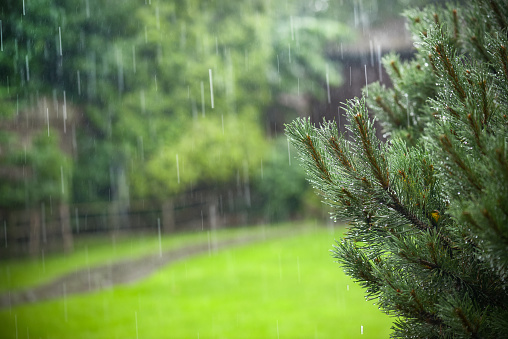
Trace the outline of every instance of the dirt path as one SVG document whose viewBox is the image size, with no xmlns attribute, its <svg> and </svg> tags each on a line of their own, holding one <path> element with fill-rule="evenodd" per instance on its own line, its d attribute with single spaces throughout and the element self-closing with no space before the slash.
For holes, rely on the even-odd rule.
<svg viewBox="0 0 508 339">
<path fill-rule="evenodd" d="M 139 258 L 123 260 L 96 267 L 89 267 L 83 270 L 79 270 L 60 277 L 48 283 L 24 290 L 6 293 L 0 296 L 0 309 L 10 308 L 18 305 L 65 297 L 69 295 L 107 289 L 119 284 L 125 284 L 137 282 L 170 263 L 187 258 L 194 255 L 208 252 L 212 253 L 220 249 L 242 245 L 271 238 L 284 236 L 284 234 L 275 234 L 269 236 L 265 235 L 242 237 L 214 242 L 202 243 L 164 252 L 161 254 L 149 255 Z"/>
</svg>

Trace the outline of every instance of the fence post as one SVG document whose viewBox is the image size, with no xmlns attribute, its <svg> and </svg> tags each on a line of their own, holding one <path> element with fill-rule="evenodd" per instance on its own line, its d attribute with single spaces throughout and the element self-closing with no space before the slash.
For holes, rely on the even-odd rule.
<svg viewBox="0 0 508 339">
<path fill-rule="evenodd" d="M 73 237 L 70 224 L 70 216 L 69 207 L 68 203 L 61 202 L 59 205 L 59 213 L 63 246 L 65 252 L 71 252 L 73 249 Z"/>
<path fill-rule="evenodd" d="M 41 219 L 40 212 L 35 208 L 31 208 L 29 212 L 30 216 L 29 225 L 30 223 L 29 246 L 29 255 L 35 256 L 39 253 L 40 247 Z"/>
<path fill-rule="evenodd" d="M 215 199 L 212 199 L 209 204 L 209 216 L 210 226 L 211 230 L 216 230 L 218 226 L 217 207 L 217 203 Z"/>
<path fill-rule="evenodd" d="M 163 201 L 162 206 L 162 215 L 163 229 L 165 233 L 172 233 L 175 229 L 174 203 L 173 199 L 167 199 Z"/>
</svg>

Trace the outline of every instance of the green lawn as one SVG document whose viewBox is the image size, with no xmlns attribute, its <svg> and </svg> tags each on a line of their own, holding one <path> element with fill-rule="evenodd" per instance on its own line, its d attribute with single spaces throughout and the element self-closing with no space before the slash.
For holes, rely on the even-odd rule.
<svg viewBox="0 0 508 339">
<path fill-rule="evenodd" d="M 391 319 L 383 314 L 372 304 L 364 300 L 363 291 L 344 275 L 329 253 L 334 239 L 339 237 L 343 230 L 312 227 L 303 233 L 299 232 L 290 237 L 222 250 L 215 254 L 204 254 L 171 265 L 136 284 L 120 286 L 106 291 L 69 297 L 65 299 L 18 307 L 0 312 L 0 319 L 2 338 L 131 338 L 323 338 L 388 337 Z M 93 250 L 89 246 L 89 256 Z"/>
<path fill-rule="evenodd" d="M 156 232 L 140 234 L 136 236 L 114 236 L 103 237 L 92 236 L 76 238 L 74 251 L 68 255 L 53 254 L 31 258 L 0 260 L 0 294 L 9 290 L 13 291 L 40 284 L 77 269 L 102 265 L 122 259 L 138 257 L 144 255 L 159 253 L 159 239 Z M 160 246 L 165 251 L 180 248 L 188 245 L 207 242 L 209 237 L 219 240 L 258 234 L 263 231 L 268 236 L 277 232 L 283 232 L 293 226 L 285 224 L 275 228 L 264 226 L 248 227 L 219 230 L 212 233 L 205 231 L 172 234 L 168 236 L 162 236 Z M 302 224 L 298 224 L 295 228 L 301 228 Z"/>
</svg>

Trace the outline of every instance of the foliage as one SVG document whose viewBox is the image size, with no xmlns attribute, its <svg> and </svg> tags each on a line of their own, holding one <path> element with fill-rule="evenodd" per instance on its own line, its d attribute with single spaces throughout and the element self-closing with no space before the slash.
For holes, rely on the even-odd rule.
<svg viewBox="0 0 508 339">
<path fill-rule="evenodd" d="M 258 202 L 257 204 L 265 218 L 270 221 L 284 220 L 302 211 L 305 195 L 310 190 L 305 178 L 305 174 L 298 162 L 291 158 L 291 152 L 295 152 L 294 147 L 290 147 L 286 138 L 280 137 L 277 139 L 273 140 L 274 145 L 270 148 L 271 152 L 263 160 L 262 165 L 262 170 L 258 172 L 254 179 L 254 190 L 253 194 Z"/>
<path fill-rule="evenodd" d="M 384 63 L 394 83 L 394 89 L 387 90 L 378 84 L 370 85 L 363 98 L 349 101 L 345 106 L 348 116 L 349 138 L 338 134 L 335 122 L 324 122 L 318 129 L 305 119 L 298 120 L 287 126 L 287 133 L 303 156 L 309 179 L 334 209 L 334 217 L 349 219 L 351 227 L 345 238 L 334 248 L 334 254 L 346 271 L 366 289 L 368 299 L 377 299 L 381 308 L 387 313 L 398 318 L 393 328 L 395 337 L 502 337 L 508 328 L 507 292 L 508 244 L 508 175 L 506 144 L 508 136 L 506 114 L 508 102 L 507 32 L 508 14 L 502 1 L 477 1 L 467 7 L 430 8 L 406 12 L 414 37 L 418 53 L 413 61 L 402 62 L 393 54 L 385 57 Z M 393 137 L 385 145 L 376 137 L 373 120 L 369 119 L 367 106 L 382 117 L 385 128 Z"/>
<path fill-rule="evenodd" d="M 211 118 L 205 119 L 198 118 L 188 129 L 183 137 L 174 145 L 163 146 L 156 155 L 145 163 L 144 172 L 131 176 L 139 180 L 132 186 L 141 193 L 158 197 L 162 197 L 181 191 L 186 187 L 206 182 L 223 183 L 236 176 L 237 171 L 241 171 L 243 175 L 253 171 L 253 167 L 258 168 L 258 163 L 266 148 L 266 142 L 258 127 L 258 122 L 252 119 L 240 119 L 235 116 L 231 116 L 225 120 Z M 142 176 L 150 177 L 150 181 Z"/>
<path fill-rule="evenodd" d="M 55 132 L 48 135 L 41 133 L 32 136 L 33 140 L 28 146 L 21 147 L 21 142 L 16 134 L 11 133 L 7 133 L 6 143 L 2 146 L 11 150 L 1 158 L 6 174 L 0 181 L 0 201 L 2 206 L 32 206 L 44 201 L 48 202 L 51 198 L 54 202 L 61 201 L 68 201 L 71 190 L 72 162 L 70 158 L 62 153 L 60 149 L 58 136 Z"/>
<path fill-rule="evenodd" d="M 2 50 L 0 54 L 0 113 L 7 121 L 40 99 L 66 100 L 75 104 L 83 113 L 76 122 L 77 155 L 74 159 L 71 198 L 76 202 L 116 199 L 120 177 L 125 174 L 132 198 L 164 198 L 195 186 L 232 181 L 238 171 L 254 173 L 268 147 L 263 137 L 263 112 L 276 101 L 280 92 L 291 92 L 320 96 L 327 76 L 331 85 L 340 81 L 336 67 L 326 68 L 326 48 L 332 40 L 346 39 L 349 29 L 323 16 L 318 20 L 301 11 L 304 1 L 294 1 L 282 8 L 279 4 L 262 1 L 224 1 L 217 3 L 193 0 L 180 3 L 153 1 L 143 4 L 135 1 L 73 0 L 63 2 L 54 0 L 8 1 L 0 5 L 2 33 Z M 178 183 L 177 153 L 181 164 L 188 163 Z M 25 195 L 18 188 L 11 187 L 18 196 Z M 287 57 L 290 48 L 292 54 L 291 63 Z"/>
<path fill-rule="evenodd" d="M 232 2 L 215 7 L 195 1 L 182 6 L 161 4 L 156 7 L 148 7 L 138 13 L 146 27 L 146 41 L 139 39 L 138 54 L 139 68 L 145 76 L 155 74 L 156 78 L 145 81 L 151 85 L 141 87 L 126 97 L 117 131 L 122 133 L 122 139 L 130 139 L 130 145 L 136 145 L 133 156 L 135 160 L 130 167 L 130 178 L 135 196 L 166 196 L 209 181 L 222 182 L 231 178 L 236 171 L 257 162 L 265 146 L 260 127 L 254 120 L 268 101 L 268 88 L 264 83 L 264 69 L 269 53 L 266 28 L 270 27 L 262 5 L 256 2 L 249 4 Z M 235 27 L 239 20 L 243 23 L 241 27 Z M 140 31 L 140 39 L 145 33 Z"/>
<path fill-rule="evenodd" d="M 274 46 L 273 51 L 277 58 L 276 63 L 272 63 L 272 68 L 269 75 L 270 80 L 278 91 L 300 95 L 312 96 L 322 101 L 326 101 L 326 91 L 322 90 L 325 85 L 332 86 L 338 86 L 342 81 L 340 70 L 335 64 L 329 64 L 326 53 L 331 42 L 335 44 L 351 40 L 352 32 L 345 24 L 329 19 L 322 19 L 303 15 L 301 16 L 291 16 L 289 22 L 282 20 L 276 27 L 276 32 L 277 39 L 273 42 Z M 323 51 L 320 53 L 314 53 L 310 51 Z"/>
</svg>

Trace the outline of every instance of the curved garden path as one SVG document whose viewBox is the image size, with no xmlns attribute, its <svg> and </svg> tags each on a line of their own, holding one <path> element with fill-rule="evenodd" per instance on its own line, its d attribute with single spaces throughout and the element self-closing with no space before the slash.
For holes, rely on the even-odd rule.
<svg viewBox="0 0 508 339">
<path fill-rule="evenodd" d="M 287 235 L 278 233 L 267 235 L 247 236 L 213 242 L 201 243 L 160 253 L 148 255 L 138 258 L 122 260 L 95 267 L 90 267 L 67 274 L 45 284 L 19 291 L 10 292 L 0 295 L 0 309 L 10 308 L 18 305 L 65 297 L 73 294 L 84 293 L 107 289 L 119 284 L 127 284 L 136 282 L 148 276 L 154 272 L 169 264 L 198 254 L 215 252 L 220 249 L 242 245 L 271 238 Z"/>
</svg>

